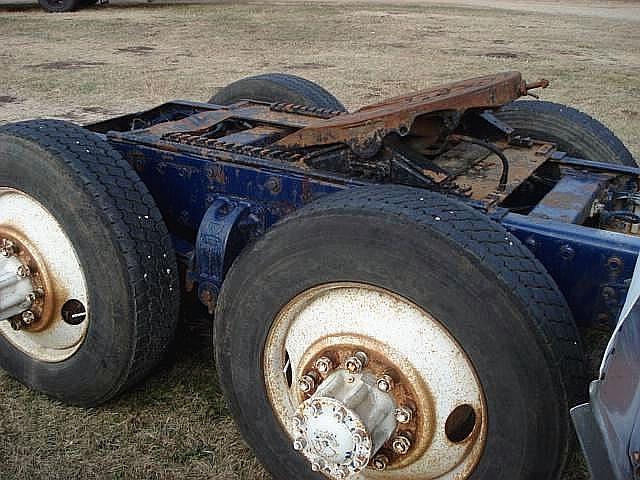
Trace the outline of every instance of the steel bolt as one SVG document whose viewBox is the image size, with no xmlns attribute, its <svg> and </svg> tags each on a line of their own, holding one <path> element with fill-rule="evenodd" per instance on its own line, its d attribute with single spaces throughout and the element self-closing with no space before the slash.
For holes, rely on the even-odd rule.
<svg viewBox="0 0 640 480">
<path fill-rule="evenodd" d="M 293 447 L 295 451 L 301 451 L 306 447 L 307 443 L 305 438 L 302 437 L 296 438 L 293 443 Z"/>
<path fill-rule="evenodd" d="M 330 358 L 326 357 L 327 356 L 323 356 L 319 358 L 318 358 L 315 363 L 314 365 L 317 371 L 322 374 L 326 374 L 328 373 L 334 368 L 333 363 Z"/>
<path fill-rule="evenodd" d="M 398 422 L 402 424 L 406 424 L 410 422 L 413 417 L 413 413 L 411 409 L 402 405 L 401 407 L 396 408 L 395 413 L 395 417 Z"/>
<path fill-rule="evenodd" d="M 22 278 L 25 278 L 31 276 L 31 272 L 29 267 L 26 265 L 20 265 L 17 270 L 17 275 Z"/>
<path fill-rule="evenodd" d="M 16 251 L 14 243 L 12 241 L 5 239 L 3 239 L 0 243 L 0 254 L 5 257 L 10 257 L 14 255 Z"/>
<path fill-rule="evenodd" d="M 388 375 L 385 374 L 378 378 L 377 382 L 377 386 L 379 390 L 384 392 L 388 392 L 392 390 L 394 385 L 393 379 Z"/>
<path fill-rule="evenodd" d="M 299 414 L 296 414 L 293 418 L 293 423 L 295 428 L 300 429 L 304 426 L 305 420 L 303 416 Z"/>
<path fill-rule="evenodd" d="M 381 471 L 385 470 L 388 466 L 389 460 L 387 456 L 383 454 L 378 454 L 376 455 L 375 455 L 371 462 L 371 466 L 376 470 Z"/>
<path fill-rule="evenodd" d="M 341 480 L 346 478 L 349 474 L 349 470 L 345 467 L 341 467 L 335 471 L 334 476 L 337 479 Z"/>
<path fill-rule="evenodd" d="M 312 471 L 319 471 L 323 470 L 326 466 L 326 461 L 321 458 L 316 461 L 312 463 L 311 467 Z"/>
<path fill-rule="evenodd" d="M 392 443 L 392 447 L 394 452 L 400 455 L 405 455 L 409 450 L 411 446 L 410 440 L 403 434 L 399 434 L 393 439 Z"/>
<path fill-rule="evenodd" d="M 368 361 L 368 356 L 363 351 L 358 351 L 352 356 L 348 358 L 345 362 L 345 366 L 348 371 L 354 374 L 360 373 L 365 366 L 367 365 Z"/>
<path fill-rule="evenodd" d="M 310 373 L 302 376 L 298 381 L 298 385 L 301 391 L 306 394 L 311 393 L 316 387 L 316 380 L 313 375 Z"/>
<path fill-rule="evenodd" d="M 22 321 L 26 326 L 30 325 L 35 321 L 35 317 L 34 313 L 30 310 L 28 310 L 22 313 Z"/>
</svg>

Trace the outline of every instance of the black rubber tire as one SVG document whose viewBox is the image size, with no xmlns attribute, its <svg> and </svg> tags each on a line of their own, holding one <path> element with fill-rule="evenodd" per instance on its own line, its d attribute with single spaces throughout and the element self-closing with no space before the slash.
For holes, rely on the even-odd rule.
<svg viewBox="0 0 640 480">
<path fill-rule="evenodd" d="M 471 478 L 478 480 L 546 480 L 559 478 L 567 456 L 570 433 L 569 407 L 585 397 L 586 387 L 580 337 L 568 307 L 556 285 L 530 251 L 500 225 L 465 204 L 435 193 L 401 186 L 380 186 L 354 189 L 325 197 L 283 220 L 237 259 L 225 280 L 216 311 L 215 338 L 217 368 L 222 387 L 241 432 L 275 479 L 324 479 L 311 471 L 303 457 L 292 450 L 288 437 L 273 414 L 265 392 L 262 364 L 264 343 L 274 318 L 288 301 L 307 289 L 324 283 L 340 281 L 361 282 L 388 289 L 422 306 L 446 326 L 469 356 L 482 383 L 488 407 L 488 437 L 484 453 Z"/>
<path fill-rule="evenodd" d="M 608 128 L 600 122 L 586 114 L 568 106 L 546 101 L 516 101 L 505 106 L 495 113 L 497 117 L 515 129 L 517 134 L 555 143 L 561 151 L 566 151 L 569 155 L 595 161 L 632 166 L 636 166 L 636 162 L 629 151 L 618 137 Z"/>
<path fill-rule="evenodd" d="M 294 75 L 279 73 L 269 73 L 245 78 L 232 83 L 223 88 L 210 98 L 209 103 L 221 105 L 229 105 L 244 99 L 250 99 L 268 102 L 280 102 L 345 112 L 345 108 L 337 98 L 316 83 Z"/>
<path fill-rule="evenodd" d="M 83 7 L 86 4 L 81 0 L 38 0 L 41 7 L 48 12 L 53 13 L 60 13 L 71 12 Z"/>
<path fill-rule="evenodd" d="M 15 188 L 38 200 L 57 220 L 73 244 L 84 273 L 89 292 L 89 326 L 82 344 L 70 358 L 57 363 L 49 363 L 27 356 L 0 334 L 0 366 L 27 386 L 73 405 L 94 406 L 107 401 L 143 378 L 161 358 L 173 337 L 178 318 L 179 296 L 177 265 L 169 234 L 153 198 L 132 168 L 110 145 L 95 134 L 71 123 L 55 120 L 35 120 L 0 126 L 0 186 Z"/>
</svg>

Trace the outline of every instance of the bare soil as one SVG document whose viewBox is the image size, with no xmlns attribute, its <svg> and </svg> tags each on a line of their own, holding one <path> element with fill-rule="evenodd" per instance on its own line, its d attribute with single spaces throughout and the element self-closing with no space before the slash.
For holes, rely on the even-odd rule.
<svg viewBox="0 0 640 480">
<path fill-rule="evenodd" d="M 549 78 L 553 86 L 542 93 L 544 99 L 569 104 L 602 120 L 623 139 L 635 156 L 640 158 L 640 7 L 636 2 L 442 0 L 438 3 L 391 0 L 349 2 L 329 0 L 320 2 L 273 1 L 267 2 L 235 2 L 225 1 L 164 3 L 120 2 L 63 15 L 45 14 L 35 3 L 0 3 L 0 123 L 36 117 L 62 118 L 82 123 L 141 109 L 175 98 L 204 100 L 225 84 L 247 75 L 275 71 L 298 74 L 323 84 L 351 107 L 442 82 L 505 70 L 520 70 L 528 79 Z M 236 431 L 218 387 L 212 357 L 210 323 L 198 315 L 187 313 L 170 357 L 139 387 L 101 408 L 86 410 L 67 407 L 30 391 L 0 371 L 0 479 L 45 478 L 157 478 L 268 479 Z M 572 461 L 564 480 L 588 478 L 580 458 Z"/>
</svg>

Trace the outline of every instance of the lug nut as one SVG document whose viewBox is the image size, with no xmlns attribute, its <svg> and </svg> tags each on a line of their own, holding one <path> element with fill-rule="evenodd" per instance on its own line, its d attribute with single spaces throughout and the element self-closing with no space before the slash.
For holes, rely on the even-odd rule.
<svg viewBox="0 0 640 480">
<path fill-rule="evenodd" d="M 22 278 L 25 278 L 31 276 L 31 272 L 29 267 L 26 265 L 20 265 L 17 270 L 17 275 Z"/>
<path fill-rule="evenodd" d="M 35 316 L 33 312 L 30 310 L 28 310 L 22 313 L 22 322 L 27 326 L 31 325 L 35 320 Z"/>
<path fill-rule="evenodd" d="M 16 252 L 16 249 L 14 244 L 11 240 L 3 239 L 0 243 L 0 254 L 5 257 L 9 257 L 13 256 Z"/>
<path fill-rule="evenodd" d="M 384 392 L 388 392 L 392 390 L 394 385 L 393 379 L 388 375 L 385 374 L 378 378 L 377 382 L 377 386 L 380 391 Z"/>
<path fill-rule="evenodd" d="M 301 437 L 300 437 L 293 441 L 293 447 L 295 451 L 301 451 L 305 448 L 307 443 L 305 438 Z"/>
<path fill-rule="evenodd" d="M 328 373 L 334 368 L 333 363 L 330 358 L 326 357 L 327 356 L 323 356 L 319 358 L 318 358 L 315 363 L 314 365 L 317 371 L 322 374 L 326 374 Z"/>
<path fill-rule="evenodd" d="M 371 466 L 376 470 L 381 471 L 385 470 L 388 466 L 389 460 L 387 456 L 383 454 L 378 454 L 376 455 L 375 455 L 371 462 Z"/>
<path fill-rule="evenodd" d="M 312 463 L 311 467 L 312 471 L 319 471 L 323 470 L 326 466 L 326 461 L 323 459 L 321 458 L 317 460 L 318 461 Z"/>
<path fill-rule="evenodd" d="M 368 356 L 363 351 L 358 351 L 352 356 L 348 358 L 345 362 L 345 366 L 347 370 L 353 374 L 356 374 L 361 372 L 363 368 L 367 365 L 368 361 Z"/>
<path fill-rule="evenodd" d="M 400 455 L 405 455 L 409 450 L 411 446 L 411 443 L 408 437 L 402 434 L 398 434 L 393 440 L 392 443 L 392 447 L 394 452 Z"/>
<path fill-rule="evenodd" d="M 308 394 L 314 391 L 316 387 L 316 379 L 312 372 L 308 372 L 310 373 L 304 375 L 299 379 L 298 384 L 299 388 L 303 393 Z"/>
<path fill-rule="evenodd" d="M 293 418 L 293 424 L 296 429 L 302 429 L 304 425 L 305 421 L 304 417 L 300 414 L 296 414 Z"/>
<path fill-rule="evenodd" d="M 345 467 L 341 467 L 334 472 L 334 477 L 337 479 L 341 480 L 346 478 L 349 474 L 349 470 Z"/>
<path fill-rule="evenodd" d="M 411 409 L 402 405 L 401 407 L 396 408 L 395 413 L 395 417 L 398 423 L 405 424 L 409 423 L 413 417 L 413 413 Z"/>
</svg>

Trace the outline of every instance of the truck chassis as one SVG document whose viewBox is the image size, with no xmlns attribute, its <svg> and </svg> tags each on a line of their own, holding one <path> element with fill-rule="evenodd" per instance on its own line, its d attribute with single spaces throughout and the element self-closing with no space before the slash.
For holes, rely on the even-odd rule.
<svg viewBox="0 0 640 480">
<path fill-rule="evenodd" d="M 167 275 L 150 280 L 142 273 L 141 284 L 151 281 L 145 301 L 163 304 L 161 316 L 175 316 L 177 288 L 185 298 L 193 293 L 216 319 L 217 364 L 237 422 L 261 459 L 278 476 L 346 478 L 356 474 L 384 478 L 530 478 L 556 478 L 567 455 L 568 427 L 560 420 L 546 432 L 557 452 L 548 465 L 512 470 L 522 458 L 533 460 L 539 452 L 505 449 L 508 468 L 498 474 L 486 465 L 495 459 L 490 421 L 499 418 L 479 360 L 450 324 L 408 290 L 360 274 L 335 271 L 333 280 L 319 273 L 306 290 L 274 302 L 280 310 L 266 315 L 267 330 L 250 333 L 252 323 L 242 324 L 241 297 L 263 298 L 268 313 L 269 288 L 294 291 L 277 283 L 258 253 L 281 235 L 280 246 L 295 255 L 304 238 L 293 226 L 326 221 L 340 212 L 366 211 L 353 217 L 370 233 L 371 243 L 404 230 L 401 223 L 389 228 L 370 202 L 396 219 L 405 209 L 423 212 L 414 222 L 435 233 L 434 246 L 444 237 L 456 242 L 494 276 L 501 294 L 518 296 L 512 309 L 538 309 L 535 338 L 548 345 L 549 386 L 560 389 L 551 397 L 564 411 L 588 398 L 578 330 L 594 326 L 614 328 L 627 294 L 640 248 L 639 169 L 632 163 L 597 157 L 579 158 L 571 149 L 576 134 L 565 139 L 564 152 L 554 136 L 528 136 L 500 116 L 504 106 L 549 84 L 543 80 L 528 85 L 516 71 L 441 86 L 371 105 L 351 113 L 338 108 L 291 103 L 285 98 L 241 98 L 228 104 L 173 101 L 148 110 L 69 130 L 65 140 L 99 157 L 110 147 L 133 168 L 128 177 L 142 179 L 171 235 L 171 246 L 150 246 L 148 261 L 159 254 L 177 258 L 179 278 L 170 258 L 161 268 Z M 79 257 L 82 296 L 64 289 L 74 282 L 56 274 L 43 248 L 7 219 L 0 219 L 2 245 L 0 317 L 12 328 L 0 330 L 16 351 L 0 358 L 4 368 L 30 386 L 75 404 L 98 405 L 141 378 L 163 352 L 173 322 L 152 342 L 154 353 L 137 373 L 118 374 L 94 395 L 77 386 L 61 388 L 63 373 L 46 370 L 27 379 L 22 356 L 62 366 L 80 354 L 94 328 L 92 287 Z M 381 337 L 397 335 L 366 326 L 360 332 L 344 318 L 359 316 L 347 299 L 355 298 L 382 317 L 396 311 L 404 335 L 416 333 L 419 346 L 388 346 Z M 52 156 L 63 156 L 52 143 L 43 142 L 36 132 L 72 128 L 46 122 L 9 125 L 0 129 L 0 158 L 16 156 L 19 142 L 32 142 Z M 42 338 L 59 324 L 69 329 L 84 325 L 65 356 L 40 358 L 19 340 L 21 334 Z M 337 320 L 325 319 L 316 337 L 307 340 L 297 323 L 317 301 L 326 301 Z M 274 417 L 263 430 L 252 427 L 245 394 L 266 399 L 256 412 Z M 420 346 L 432 341 L 454 354 L 429 364 Z M 627 409 L 617 433 L 630 440 L 636 413 Z M 367 264 L 368 259 L 358 260 L 357 242 L 346 252 L 333 252 L 345 263 Z M 6 172 L 0 183 L 6 198 L 22 190 Z M 249 363 L 237 358 L 242 337 L 255 346 Z M 626 454 L 627 465 L 611 464 L 621 479 L 640 459 Z M 491 350 L 494 337 L 505 334 L 491 331 L 479 341 Z M 483 268 L 472 263 L 459 266 L 458 276 Z M 466 403 L 446 392 L 468 388 Z M 29 192 L 56 220 L 60 217 L 36 194 Z M 123 194 L 134 212 L 139 201 L 134 194 Z M 468 273 L 476 292 L 483 289 L 483 282 Z M 374 265 L 387 265 L 374 248 Z M 466 231 L 449 229 L 463 218 Z M 294 356 L 296 341 L 310 343 Z M 545 414 L 541 406 L 534 414 L 539 425 Z M 108 169 L 101 157 L 92 169 Z M 20 265 L 19 281 L 8 273 Z M 152 320 L 146 336 L 154 337 Z M 142 210 L 138 222 L 150 219 Z M 246 281 L 254 274 L 261 284 Z M 130 352 L 129 362 L 142 361 Z M 316 262 L 306 268 L 322 271 Z M 434 380 L 442 370 L 448 378 Z M 427 324 L 431 333 L 418 333 Z M 271 337 L 287 338 L 282 345 Z M 87 136 L 97 139 L 88 147 Z M 543 400 L 528 398 L 536 406 Z"/>
</svg>

